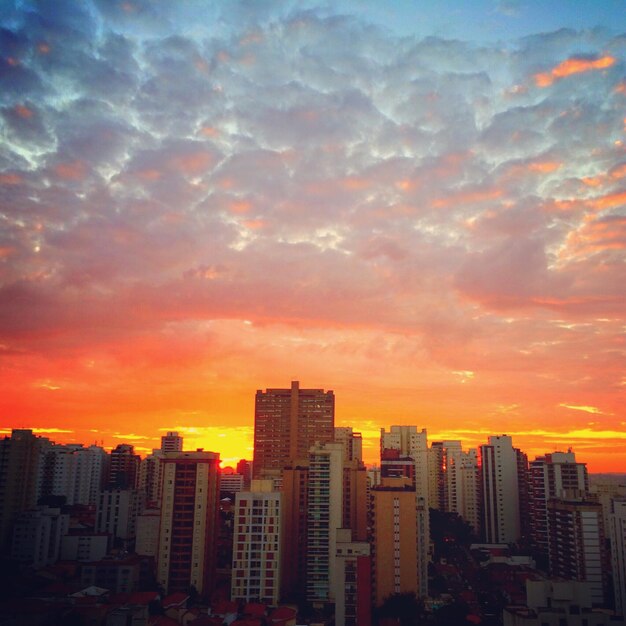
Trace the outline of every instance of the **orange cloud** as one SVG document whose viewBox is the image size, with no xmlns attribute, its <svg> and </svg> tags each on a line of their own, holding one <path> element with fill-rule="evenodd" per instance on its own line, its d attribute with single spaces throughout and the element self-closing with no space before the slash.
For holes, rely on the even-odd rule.
<svg viewBox="0 0 626 626">
<path fill-rule="evenodd" d="M 615 179 L 619 179 L 624 177 L 625 175 L 626 177 L 626 163 L 623 163 L 615 168 L 611 171 L 610 176 Z"/>
<path fill-rule="evenodd" d="M 47 54 L 51 51 L 50 45 L 44 42 L 40 42 L 42 43 L 38 44 L 37 49 L 41 54 Z"/>
<path fill-rule="evenodd" d="M 597 210 L 603 210 L 626 204 L 626 191 L 606 195 L 587 201 L 586 204 L 590 207 Z"/>
<path fill-rule="evenodd" d="M 184 173 L 193 175 L 202 173 L 207 170 L 213 160 L 212 155 L 208 152 L 196 152 L 196 153 L 174 157 L 170 162 L 171 166 Z"/>
<path fill-rule="evenodd" d="M 153 169 L 147 169 L 136 172 L 136 176 L 141 179 L 147 181 L 153 182 L 158 180 L 162 178 L 162 174 L 159 170 Z"/>
<path fill-rule="evenodd" d="M 610 55 L 606 55 L 597 59 L 593 60 L 581 58 L 572 58 L 565 60 L 548 72 L 534 74 L 534 78 L 536 86 L 543 88 L 550 86 L 557 80 L 575 74 L 583 73 L 594 70 L 605 69 L 615 64 L 616 59 Z"/>
<path fill-rule="evenodd" d="M 471 204 L 483 202 L 500 198 L 503 192 L 500 189 L 492 188 L 491 189 L 471 191 L 461 191 L 444 198 L 435 199 L 432 203 L 433 208 L 448 208 L 456 205 Z"/>
<path fill-rule="evenodd" d="M 559 162 L 547 161 L 541 162 L 534 162 L 529 165 L 529 170 L 533 172 L 542 173 L 550 173 L 559 169 L 563 164 Z"/>
<path fill-rule="evenodd" d="M 249 212 L 252 208 L 252 203 L 247 200 L 238 200 L 230 203 L 229 209 L 232 213 L 239 214 L 245 214 Z"/>
<path fill-rule="evenodd" d="M 85 164 L 77 159 L 76 161 L 58 164 L 55 168 L 55 171 L 58 176 L 63 179 L 76 181 L 83 180 L 86 176 L 87 172 Z"/>
<path fill-rule="evenodd" d="M 199 133 L 207 137 L 216 137 L 219 135 L 219 131 L 215 128 L 210 126 L 203 126 Z"/>
<path fill-rule="evenodd" d="M 4 173 L 0 175 L 0 184 L 9 185 L 19 185 L 22 181 L 22 177 L 17 174 L 13 173 Z"/>
<path fill-rule="evenodd" d="M 24 119 L 29 119 L 33 117 L 34 113 L 33 111 L 24 105 L 19 104 L 14 107 L 14 109 L 17 115 Z"/>
</svg>

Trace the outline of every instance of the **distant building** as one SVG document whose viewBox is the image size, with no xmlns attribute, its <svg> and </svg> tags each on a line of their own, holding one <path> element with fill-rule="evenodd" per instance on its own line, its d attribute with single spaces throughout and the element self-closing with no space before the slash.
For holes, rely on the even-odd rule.
<svg viewBox="0 0 626 626">
<path fill-rule="evenodd" d="M 354 432 L 352 427 L 334 427 L 334 438 L 335 442 L 344 444 L 344 460 L 352 460 L 354 459 L 362 461 L 362 434 L 359 432 Z"/>
<path fill-rule="evenodd" d="M 107 589 L 116 594 L 123 593 L 131 593 L 138 590 L 143 576 L 148 569 L 149 561 L 137 555 L 131 555 L 118 558 L 112 557 L 81 565 L 80 572 L 81 584 L 86 587 L 93 586 Z"/>
<path fill-rule="evenodd" d="M 334 562 L 335 576 L 335 582 L 334 589 L 332 594 L 335 600 L 335 626 L 370 626 L 372 613 L 371 600 L 372 588 L 370 543 L 362 541 L 352 541 L 352 533 L 350 529 L 338 529 L 336 539 L 336 554 Z"/>
<path fill-rule="evenodd" d="M 38 493 L 38 487 L 43 466 L 43 456 L 47 448 L 52 444 L 47 438 L 34 436 L 31 430 L 14 429 L 10 437 L 0 438 L 0 552 L 6 552 L 11 538 L 14 523 L 19 513 L 35 507 L 37 503 Z"/>
<path fill-rule="evenodd" d="M 179 452 L 183 451 L 183 437 L 179 435 L 177 431 L 168 431 L 167 434 L 161 437 L 161 452 Z"/>
<path fill-rule="evenodd" d="M 160 509 L 147 509 L 137 516 L 135 552 L 140 555 L 149 556 L 156 558 L 158 552 L 160 520 Z"/>
<path fill-rule="evenodd" d="M 164 454 L 163 487 L 157 568 L 157 579 L 168 593 L 179 591 L 188 592 L 192 585 L 201 595 L 208 596 L 214 587 L 215 581 L 217 535 L 219 510 L 219 454 L 199 450 L 195 452 L 173 452 Z"/>
<path fill-rule="evenodd" d="M 243 484 L 244 490 L 248 490 L 250 487 L 252 476 L 252 462 L 248 460 L 244 459 L 240 459 L 236 466 L 236 473 L 242 475 L 244 479 Z"/>
<path fill-rule="evenodd" d="M 110 537 L 108 533 L 98 533 L 93 531 L 81 529 L 71 529 L 62 537 L 61 544 L 61 560 L 88 562 L 98 561 L 104 558 L 108 552 L 110 543 Z"/>
<path fill-rule="evenodd" d="M 283 494 L 273 491 L 273 484 L 271 480 L 253 480 L 250 492 L 237 492 L 235 504 L 232 571 L 231 584 L 231 599 L 249 602 L 255 600 L 273 606 L 278 605 L 280 597 L 281 498 Z"/>
<path fill-rule="evenodd" d="M 67 533 L 69 526 L 69 515 L 62 513 L 60 509 L 46 506 L 41 506 L 36 509 L 19 513 L 14 526 L 11 549 L 11 557 L 18 562 L 29 565 L 36 569 L 56 563 L 60 558 L 62 536 Z"/>
<path fill-rule="evenodd" d="M 334 441 L 334 429 L 335 398 L 333 392 L 320 389 L 300 389 L 299 381 L 293 381 L 290 389 L 270 389 L 257 391 L 255 401 L 254 450 L 253 473 L 256 478 L 282 475 L 283 468 L 293 461 L 307 457 L 309 448 L 317 442 L 322 443 Z"/>
<path fill-rule="evenodd" d="M 593 610 L 591 586 L 587 583 L 578 581 L 553 579 L 545 580 L 536 580 L 528 579 L 526 583 L 526 605 L 506 607 L 503 613 L 503 626 L 607 626 L 611 625 L 622 626 L 623 620 L 615 621 L 608 611 Z"/>
<path fill-rule="evenodd" d="M 138 490 L 124 489 L 106 489 L 99 493 L 96 511 L 96 531 L 108 533 L 114 538 L 123 540 L 127 544 L 136 538 L 136 520 L 138 512 Z"/>
<path fill-rule="evenodd" d="M 614 590 L 616 611 L 619 615 L 626 616 L 626 498 L 622 499 L 616 499 L 612 501 L 612 511 L 610 515 L 610 538 L 612 561 L 613 584 Z"/>
<path fill-rule="evenodd" d="M 244 487 L 244 476 L 240 474 L 235 473 L 227 474 L 222 472 L 220 480 L 220 491 L 223 493 L 236 493 L 242 491 Z"/>
<path fill-rule="evenodd" d="M 107 483 L 107 488 L 114 489 L 135 489 L 139 486 L 140 464 L 141 460 L 140 456 L 134 453 L 134 447 L 129 444 L 120 444 L 110 452 L 109 471 Z"/>
<path fill-rule="evenodd" d="M 548 501 L 552 498 L 563 498 L 566 493 L 582 495 L 588 491 L 588 478 L 586 464 L 576 462 L 575 454 L 570 451 L 549 453 L 535 458 L 529 465 L 529 494 L 530 530 L 531 540 L 535 553 L 540 560 L 547 560 L 549 546 Z"/>
<path fill-rule="evenodd" d="M 419 548 L 419 543 L 423 535 L 417 524 L 425 503 L 419 504 L 414 486 L 408 477 L 398 478 L 382 478 L 381 484 L 371 489 L 372 507 L 373 594 L 375 606 L 380 606 L 389 595 L 400 593 L 414 593 L 419 596 L 423 596 L 427 581 L 420 580 L 420 575 L 424 568 L 419 566 L 418 561 L 422 552 Z"/>
<path fill-rule="evenodd" d="M 549 567 L 551 576 L 588 583 L 590 587 L 591 601 L 594 606 L 603 606 L 606 600 L 608 560 L 605 551 L 605 537 L 603 523 L 602 509 L 599 503 L 579 498 L 558 499 L 552 498 L 548 502 L 549 554 Z"/>
<path fill-rule="evenodd" d="M 430 533 L 428 508 L 430 499 L 429 494 L 429 454 L 426 428 L 418 431 L 416 426 L 406 425 L 392 425 L 389 431 L 381 430 L 380 446 L 381 452 L 381 473 L 382 471 L 382 459 L 387 450 L 398 450 L 401 456 L 412 458 L 414 463 L 413 483 L 416 494 L 416 508 L 417 512 L 416 525 L 418 536 L 417 548 L 418 552 L 416 564 L 419 569 L 417 576 L 419 587 L 417 592 L 419 596 L 426 596 L 428 592 L 428 563 L 430 559 Z"/>
<path fill-rule="evenodd" d="M 510 543 L 517 542 L 521 535 L 517 452 L 513 447 L 511 437 L 506 435 L 488 437 L 488 445 L 480 445 L 480 456 L 481 480 L 483 504 L 483 532 L 485 540 L 490 543 Z"/>
</svg>

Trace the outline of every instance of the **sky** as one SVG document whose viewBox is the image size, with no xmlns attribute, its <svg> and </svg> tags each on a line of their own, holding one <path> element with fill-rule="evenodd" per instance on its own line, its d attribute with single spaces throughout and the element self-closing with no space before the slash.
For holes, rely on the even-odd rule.
<svg viewBox="0 0 626 626">
<path fill-rule="evenodd" d="M 408 423 L 428 430 L 429 440 L 461 439 L 465 449 L 485 443 L 489 435 L 506 433 L 530 456 L 571 448 L 592 472 L 626 471 L 626 9 L 622 1 L 340 1 L 336 2 L 61 0 L 50 2 L 2 2 L 0 14 L 0 434 L 27 427 L 58 442 L 132 443 L 140 454 L 150 453 L 166 430 L 180 430 L 186 445 L 220 452 L 225 464 L 251 457 L 255 390 L 300 385 L 335 390 L 337 424 L 363 432 L 366 462 L 377 461 L 379 428 Z"/>
</svg>

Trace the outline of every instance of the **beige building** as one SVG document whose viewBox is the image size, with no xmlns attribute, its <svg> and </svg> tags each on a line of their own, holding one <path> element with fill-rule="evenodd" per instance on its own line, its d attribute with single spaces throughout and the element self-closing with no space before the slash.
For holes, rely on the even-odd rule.
<svg viewBox="0 0 626 626">
<path fill-rule="evenodd" d="M 419 545 L 418 532 L 418 505 L 415 488 L 408 477 L 401 478 L 382 478 L 381 484 L 371 489 L 372 507 L 373 595 L 375 606 L 379 606 L 390 594 L 411 592 L 421 595 L 424 582 L 418 578 L 421 570 L 418 566 Z"/>
<path fill-rule="evenodd" d="M 157 580 L 168 593 L 179 591 L 187 592 L 192 585 L 201 594 L 207 596 L 213 589 L 215 578 L 217 535 L 219 508 L 219 454 L 199 450 L 195 452 L 175 452 L 165 453 L 163 459 L 163 486 L 158 554 L 157 559 Z"/>
<path fill-rule="evenodd" d="M 430 555 L 429 500 L 429 453 L 426 428 L 418 431 L 416 426 L 406 425 L 392 425 L 388 433 L 382 428 L 380 441 L 381 453 L 381 463 L 383 450 L 398 450 L 400 455 L 411 457 L 414 463 L 414 484 L 416 495 L 416 528 L 418 545 L 417 546 L 418 553 L 416 563 L 418 569 L 417 578 L 419 586 L 417 592 L 419 596 L 426 596 L 428 592 L 428 573 L 427 569 Z"/>
</svg>

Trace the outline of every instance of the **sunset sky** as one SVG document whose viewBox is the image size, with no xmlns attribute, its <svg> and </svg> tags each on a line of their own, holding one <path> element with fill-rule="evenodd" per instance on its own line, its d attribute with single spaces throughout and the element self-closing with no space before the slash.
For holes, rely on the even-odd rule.
<svg viewBox="0 0 626 626">
<path fill-rule="evenodd" d="M 0 432 L 28 427 L 59 442 L 132 443 L 142 455 L 157 447 L 165 430 L 180 430 L 186 445 L 220 452 L 226 464 L 252 456 L 254 391 L 291 384 L 336 391 L 336 424 L 364 432 L 366 462 L 377 461 L 379 428 L 408 423 L 428 430 L 430 440 L 461 439 L 465 448 L 485 443 L 488 435 L 506 433 L 530 456 L 571 447 L 592 472 L 626 470 L 626 9 L 623 0 L 487 1 L 173 1 L 56 0 L 52 2 L 2 2 L 0 38 Z"/>
</svg>

